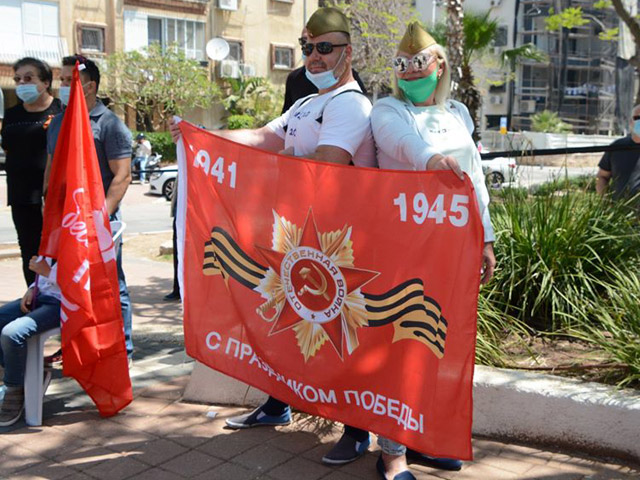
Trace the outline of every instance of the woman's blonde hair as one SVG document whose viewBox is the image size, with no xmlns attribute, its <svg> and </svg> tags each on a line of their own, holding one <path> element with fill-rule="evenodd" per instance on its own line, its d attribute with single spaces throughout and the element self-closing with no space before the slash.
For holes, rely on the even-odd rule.
<svg viewBox="0 0 640 480">
<path fill-rule="evenodd" d="M 434 44 L 423 51 L 436 56 L 438 64 L 444 65 L 443 73 L 442 74 L 438 81 L 435 92 L 435 101 L 436 105 L 443 106 L 450 96 L 451 86 L 451 78 L 450 67 L 446 53 L 443 47 L 437 44 Z M 409 102 L 408 100 L 398 85 L 398 77 L 394 73 L 392 85 L 393 91 L 393 96 L 402 101 Z"/>
</svg>

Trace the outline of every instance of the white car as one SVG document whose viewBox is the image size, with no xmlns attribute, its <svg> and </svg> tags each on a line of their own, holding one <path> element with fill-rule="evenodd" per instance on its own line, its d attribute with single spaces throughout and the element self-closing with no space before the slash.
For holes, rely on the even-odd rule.
<svg viewBox="0 0 640 480">
<path fill-rule="evenodd" d="M 174 191 L 178 168 L 177 165 L 171 165 L 169 166 L 163 167 L 153 171 L 150 176 L 149 181 L 149 193 L 157 195 L 163 195 L 167 200 L 171 200 Z"/>
<path fill-rule="evenodd" d="M 517 164 L 515 158 L 498 157 L 493 159 L 482 159 L 481 164 L 487 187 L 492 188 L 500 188 L 505 183 L 511 183 L 517 181 Z"/>
</svg>

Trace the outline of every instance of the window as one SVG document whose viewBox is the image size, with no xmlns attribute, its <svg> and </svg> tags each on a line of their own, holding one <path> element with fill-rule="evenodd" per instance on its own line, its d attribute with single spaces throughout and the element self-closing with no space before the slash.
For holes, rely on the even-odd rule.
<svg viewBox="0 0 640 480">
<path fill-rule="evenodd" d="M 79 26 L 79 42 L 78 42 L 80 51 L 84 53 L 105 53 L 105 40 L 104 42 L 105 31 L 103 27 L 85 26 Z"/>
<path fill-rule="evenodd" d="M 59 10 L 58 3 L 33 0 L 29 1 L 21 0 L 0 0 L 0 56 L 1 62 L 10 64 L 24 56 L 32 56 L 44 60 L 54 67 L 60 65 L 61 57 L 65 54 L 64 41 L 59 35 Z"/>
<path fill-rule="evenodd" d="M 173 44 L 177 44 L 178 48 L 183 51 L 187 57 L 203 61 L 205 60 L 205 23 L 196 21 L 173 18 L 159 17 L 153 17 L 139 11 L 125 10 L 125 51 L 138 50 L 152 44 L 160 44 L 164 50 Z"/>
<path fill-rule="evenodd" d="M 504 47 L 508 45 L 508 27 L 503 25 L 502 26 L 498 26 L 494 40 L 493 45 L 495 47 Z"/>
<path fill-rule="evenodd" d="M 228 56 L 224 59 L 229 60 L 234 60 L 240 63 L 243 63 L 243 44 L 239 41 L 227 40 L 230 49 Z"/>
<path fill-rule="evenodd" d="M 272 45 L 272 69 L 284 69 L 289 70 L 293 68 L 294 64 L 294 50 L 292 47 Z"/>
</svg>

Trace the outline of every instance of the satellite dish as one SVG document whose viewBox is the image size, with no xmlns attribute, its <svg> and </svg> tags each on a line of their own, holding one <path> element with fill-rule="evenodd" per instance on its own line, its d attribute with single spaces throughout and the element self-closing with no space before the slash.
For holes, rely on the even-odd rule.
<svg viewBox="0 0 640 480">
<path fill-rule="evenodd" d="M 212 39 L 207 42 L 206 47 L 206 53 L 208 57 L 212 60 L 216 61 L 221 60 L 227 57 L 229 53 L 230 49 L 228 42 L 222 38 L 217 37 Z"/>
</svg>

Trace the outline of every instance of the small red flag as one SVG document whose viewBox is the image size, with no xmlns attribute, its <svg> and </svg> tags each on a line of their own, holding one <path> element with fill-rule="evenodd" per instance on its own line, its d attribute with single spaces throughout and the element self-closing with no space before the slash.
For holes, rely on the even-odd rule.
<svg viewBox="0 0 640 480">
<path fill-rule="evenodd" d="M 116 258 L 96 151 L 87 108 L 76 64 L 73 75 L 70 99 L 61 127 L 53 160 L 44 212 L 44 223 L 39 254 L 57 259 L 58 265 L 57 282 L 62 293 L 61 324 L 64 375 L 75 378 L 92 399 L 103 417 L 114 415 L 132 401 L 132 389 L 129 375 L 118 286 Z"/>
</svg>

